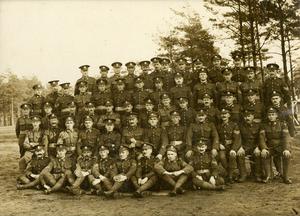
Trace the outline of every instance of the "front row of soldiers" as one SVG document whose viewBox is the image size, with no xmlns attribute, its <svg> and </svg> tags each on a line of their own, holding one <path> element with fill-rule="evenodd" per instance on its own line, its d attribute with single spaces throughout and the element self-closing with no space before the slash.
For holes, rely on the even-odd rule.
<svg viewBox="0 0 300 216">
<path fill-rule="evenodd" d="M 284 121 L 280 120 L 278 110 L 272 107 L 267 110 L 266 120 L 261 123 L 255 122 L 255 112 L 251 109 L 245 110 L 243 114 L 243 120 L 239 125 L 231 119 L 232 112 L 227 109 L 221 109 L 218 125 L 208 120 L 209 113 L 202 109 L 196 112 L 195 121 L 187 127 L 180 125 L 181 117 L 178 111 L 171 111 L 169 124 L 163 128 L 159 127 L 159 115 L 154 112 L 147 116 L 148 128 L 141 128 L 138 123 L 138 116 L 135 112 L 128 115 L 128 125 L 119 133 L 116 129 L 116 120 L 110 116 L 104 119 L 104 131 L 101 133 L 93 127 L 94 121 L 92 117 L 86 116 L 83 121 L 83 128 L 79 131 L 74 128 L 75 122 L 74 117 L 69 116 L 64 120 L 65 130 L 59 130 L 59 121 L 55 113 L 49 116 L 49 127 L 45 131 L 41 127 L 42 120 L 37 116 L 31 116 L 32 128 L 21 138 L 22 146 L 22 156 L 19 162 L 22 174 L 17 181 L 17 189 L 34 188 L 43 189 L 46 194 L 52 193 L 64 188 L 74 194 L 81 194 L 88 190 L 95 194 L 113 198 L 117 192 L 132 192 L 135 197 L 141 197 L 148 191 L 156 191 L 162 189 L 170 189 L 169 195 L 174 196 L 184 193 L 186 188 L 214 190 L 223 190 L 225 185 L 236 181 L 244 182 L 248 176 L 245 158 L 251 158 L 251 175 L 259 182 L 268 183 L 272 178 L 273 173 L 272 168 L 273 162 L 284 183 L 290 184 L 289 171 L 289 164 L 291 155 L 290 146 L 290 137 L 287 125 Z M 25 111 L 29 105 L 25 104 L 21 106 Z M 20 141 L 20 136 L 24 134 L 18 134 Z"/>
</svg>

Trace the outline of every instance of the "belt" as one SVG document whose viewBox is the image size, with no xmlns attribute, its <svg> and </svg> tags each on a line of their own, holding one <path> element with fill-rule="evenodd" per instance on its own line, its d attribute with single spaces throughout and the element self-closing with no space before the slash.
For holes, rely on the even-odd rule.
<svg viewBox="0 0 300 216">
<path fill-rule="evenodd" d="M 53 148 L 57 147 L 56 146 L 56 143 L 50 143 L 49 142 L 48 147 Z"/>
</svg>

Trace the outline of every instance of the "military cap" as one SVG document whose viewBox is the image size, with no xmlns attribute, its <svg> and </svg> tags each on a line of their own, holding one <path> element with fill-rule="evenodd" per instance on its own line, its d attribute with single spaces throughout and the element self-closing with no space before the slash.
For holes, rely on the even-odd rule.
<svg viewBox="0 0 300 216">
<path fill-rule="evenodd" d="M 177 77 L 183 77 L 183 74 L 179 72 L 177 72 L 174 74 L 174 78 Z"/>
<path fill-rule="evenodd" d="M 230 91 L 224 91 L 222 94 L 222 96 L 233 96 L 233 93 Z"/>
<path fill-rule="evenodd" d="M 106 85 L 107 83 L 107 79 L 99 78 L 98 80 L 97 78 L 96 84 L 98 85 L 102 84 Z"/>
<path fill-rule="evenodd" d="M 156 83 L 164 81 L 163 80 L 161 76 L 155 76 L 153 79 L 153 81 Z"/>
<path fill-rule="evenodd" d="M 125 150 L 129 151 L 129 149 L 130 149 L 128 145 L 122 144 L 119 149 L 119 152 L 125 151 Z"/>
<path fill-rule="evenodd" d="M 66 151 L 67 150 L 66 146 L 65 146 L 62 144 L 57 144 L 56 146 L 56 150 L 59 151 Z"/>
<path fill-rule="evenodd" d="M 128 119 L 137 118 L 138 116 L 138 114 L 134 112 L 130 113 L 130 115 L 128 117 Z"/>
<path fill-rule="evenodd" d="M 275 63 L 269 63 L 269 65 L 268 63 L 266 67 L 271 70 L 278 70 L 279 69 L 279 65 Z"/>
<path fill-rule="evenodd" d="M 215 55 L 212 57 L 213 62 L 215 59 L 220 59 L 221 60 L 222 59 L 221 55 L 217 55 L 219 54 Z"/>
<path fill-rule="evenodd" d="M 196 64 L 202 64 L 202 61 L 198 58 L 194 60 L 193 63 Z"/>
<path fill-rule="evenodd" d="M 109 150 L 109 148 L 105 145 L 100 145 L 99 147 L 99 151 Z"/>
<path fill-rule="evenodd" d="M 92 147 L 88 145 L 82 145 L 81 148 L 82 151 L 92 151 Z"/>
<path fill-rule="evenodd" d="M 32 116 L 31 119 L 33 121 L 41 121 L 41 118 L 39 116 L 35 115 L 36 116 Z"/>
<path fill-rule="evenodd" d="M 116 120 L 113 118 L 105 118 L 104 121 L 105 124 L 114 124 Z"/>
<path fill-rule="evenodd" d="M 232 58 L 235 60 L 241 59 L 242 57 L 242 53 L 239 51 L 234 51 L 236 52 L 232 52 Z"/>
<path fill-rule="evenodd" d="M 153 104 L 153 100 L 150 98 L 145 98 L 144 102 L 147 104 Z"/>
<path fill-rule="evenodd" d="M 32 87 L 34 90 L 38 89 L 42 89 L 42 86 L 39 84 L 37 84 Z"/>
<path fill-rule="evenodd" d="M 84 71 L 87 71 L 90 66 L 88 65 L 83 65 L 78 68 Z"/>
<path fill-rule="evenodd" d="M 152 148 L 150 149 L 155 149 L 155 147 L 152 143 L 148 142 L 143 142 L 142 149 L 147 149 Z"/>
<path fill-rule="evenodd" d="M 170 98 L 168 94 L 166 93 L 165 93 L 161 95 L 161 99 L 169 99 Z"/>
<path fill-rule="evenodd" d="M 40 145 L 35 146 L 34 150 L 37 152 L 39 152 L 43 150 L 44 150 L 44 145 L 38 144 Z"/>
<path fill-rule="evenodd" d="M 70 83 L 68 82 L 64 83 L 61 83 L 60 86 L 64 89 L 68 89 L 70 87 Z"/>
<path fill-rule="evenodd" d="M 225 108 L 221 109 L 221 114 L 223 114 L 230 113 L 228 109 L 223 109 Z"/>
<path fill-rule="evenodd" d="M 49 102 L 45 102 L 44 105 L 44 107 L 53 107 L 53 105 Z"/>
<path fill-rule="evenodd" d="M 148 115 L 148 119 L 155 118 L 159 118 L 159 117 L 158 113 L 154 112 L 152 112 Z"/>
<path fill-rule="evenodd" d="M 159 57 L 154 57 L 149 60 L 153 63 L 157 63 L 160 62 L 161 58 Z"/>
<path fill-rule="evenodd" d="M 232 72 L 231 68 L 226 67 L 226 69 L 225 67 L 222 71 L 222 74 L 228 74 L 232 73 Z"/>
<path fill-rule="evenodd" d="M 161 58 L 160 61 L 161 64 L 170 64 L 171 61 L 167 58 Z"/>
<path fill-rule="evenodd" d="M 115 80 L 118 85 L 124 84 L 124 79 L 120 77 Z"/>
<path fill-rule="evenodd" d="M 205 93 L 204 95 L 203 93 L 202 99 L 207 98 L 211 99 L 212 97 L 209 93 Z"/>
<path fill-rule="evenodd" d="M 176 61 L 177 64 L 181 65 L 182 64 L 186 64 L 187 62 L 188 61 L 184 58 L 178 58 Z"/>
<path fill-rule="evenodd" d="M 58 84 L 59 80 L 52 80 L 47 82 L 49 83 L 52 87 L 59 85 Z"/>
<path fill-rule="evenodd" d="M 179 112 L 175 111 L 171 111 L 170 114 L 172 116 L 180 116 Z"/>
<path fill-rule="evenodd" d="M 126 67 L 131 68 L 135 67 L 136 65 L 136 63 L 134 62 L 129 62 L 125 64 Z"/>
<path fill-rule="evenodd" d="M 123 106 L 126 107 L 130 105 L 133 105 L 128 101 L 127 100 L 125 101 L 124 102 Z"/>
<path fill-rule="evenodd" d="M 257 92 L 255 90 L 249 89 L 247 92 L 247 96 L 255 95 Z"/>
<path fill-rule="evenodd" d="M 87 81 L 82 80 L 78 82 L 78 86 L 81 87 L 87 87 L 88 84 Z"/>
<path fill-rule="evenodd" d="M 120 62 L 114 62 L 110 65 L 115 68 L 120 68 L 122 65 L 122 63 Z"/>
<path fill-rule="evenodd" d="M 113 105 L 112 101 L 108 100 L 105 102 L 105 106 L 113 106 Z"/>
<path fill-rule="evenodd" d="M 184 96 L 182 96 L 178 98 L 179 103 L 183 103 L 188 101 L 188 98 Z"/>
<path fill-rule="evenodd" d="M 177 153 L 177 149 L 172 145 L 169 145 L 166 150 L 167 151 L 171 151 Z"/>
<path fill-rule="evenodd" d="M 195 72 L 200 73 L 207 73 L 208 72 L 207 69 L 208 68 L 202 67 Z"/>
<path fill-rule="evenodd" d="M 281 93 L 277 91 L 272 91 L 271 97 L 276 96 L 280 96 L 281 98 Z"/>
<path fill-rule="evenodd" d="M 268 107 L 267 113 L 278 113 L 278 110 L 272 107 L 270 107 L 269 109 Z"/>
<path fill-rule="evenodd" d="M 247 108 L 243 111 L 244 116 L 251 115 L 249 114 L 254 114 L 255 112 L 255 110 L 253 108 L 249 107 Z"/>
<path fill-rule="evenodd" d="M 74 101 L 72 101 L 67 104 L 69 108 L 70 107 L 76 107 L 76 105 Z"/>
<path fill-rule="evenodd" d="M 100 66 L 99 67 L 100 71 L 109 71 L 109 67 L 105 66 L 106 65 L 102 65 Z"/>
<path fill-rule="evenodd" d="M 85 116 L 84 120 L 85 122 L 88 121 L 94 121 L 92 120 L 94 119 L 89 116 Z"/>
<path fill-rule="evenodd" d="M 74 122 L 74 120 L 72 116 L 68 116 L 65 120 L 65 122 L 69 122 L 70 121 Z"/>
<path fill-rule="evenodd" d="M 140 77 L 136 77 L 135 80 L 136 84 L 137 83 L 143 82 L 143 79 Z"/>
<path fill-rule="evenodd" d="M 142 66 L 149 66 L 150 65 L 150 61 L 146 60 L 139 62 L 139 65 Z"/>
<path fill-rule="evenodd" d="M 51 115 L 50 113 L 49 119 L 58 119 L 56 115 L 53 113 Z"/>
<path fill-rule="evenodd" d="M 201 109 L 197 111 L 197 115 L 207 115 L 206 111 L 202 109 Z"/>
<path fill-rule="evenodd" d="M 20 107 L 23 109 L 31 109 L 31 104 L 27 103 L 23 103 L 23 105 L 22 103 Z"/>
<path fill-rule="evenodd" d="M 244 69 L 245 71 L 254 72 L 255 68 L 254 66 L 248 66 L 244 67 Z"/>
<path fill-rule="evenodd" d="M 93 103 L 92 102 L 88 102 L 84 105 L 88 108 L 92 108 L 95 107 Z"/>
</svg>

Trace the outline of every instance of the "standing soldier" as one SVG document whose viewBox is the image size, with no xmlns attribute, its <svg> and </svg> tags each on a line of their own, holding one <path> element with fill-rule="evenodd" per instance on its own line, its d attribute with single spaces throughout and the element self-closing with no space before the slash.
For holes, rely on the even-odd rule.
<svg viewBox="0 0 300 216">
<path fill-rule="evenodd" d="M 116 88 L 116 79 L 122 78 L 121 77 L 121 71 L 122 63 L 120 62 L 113 62 L 111 65 L 113 70 L 112 71 L 113 75 L 110 78 L 111 87 L 111 91 L 114 92 Z"/>
<path fill-rule="evenodd" d="M 221 66 L 222 61 L 222 57 L 219 55 L 214 55 L 212 58 L 212 67 L 208 74 L 208 78 L 211 83 L 223 82 L 223 77 L 221 72 L 222 70 L 222 64 Z"/>
<path fill-rule="evenodd" d="M 76 96 L 75 94 L 74 101 L 75 102 L 77 109 L 77 114 L 80 115 L 84 115 L 85 109 L 84 111 L 85 104 L 91 101 L 91 96 L 92 96 L 91 92 L 88 92 L 88 84 L 87 82 L 82 80 L 83 81 L 78 81 L 77 84 L 78 90 L 79 92 Z"/>
<path fill-rule="evenodd" d="M 206 112 L 207 116 L 207 120 L 216 124 L 219 122 L 220 112 L 217 107 L 216 108 L 213 104 L 213 100 L 211 95 L 206 93 L 202 96 L 201 100 L 203 104 L 197 110 L 202 109 Z"/>
<path fill-rule="evenodd" d="M 55 108 L 57 112 L 57 115 L 60 117 L 64 116 L 67 112 L 68 114 L 68 104 L 73 101 L 74 101 L 74 97 L 71 95 L 70 94 L 70 83 L 64 83 L 60 84 L 61 88 L 62 88 L 61 93 L 57 99 L 56 101 Z"/>
<path fill-rule="evenodd" d="M 51 92 L 45 97 L 45 101 L 51 103 L 49 104 L 55 105 L 56 103 L 56 101 L 59 96 L 59 84 L 58 86 L 59 80 L 53 80 L 48 82 L 50 84 Z M 56 111 L 54 108 L 53 112 L 56 113 Z"/>
<path fill-rule="evenodd" d="M 108 77 L 109 67 L 105 66 L 106 65 L 101 65 L 100 67 L 99 65 L 100 73 L 100 78 L 98 79 L 103 79 L 108 80 L 109 78 Z"/>
<path fill-rule="evenodd" d="M 132 93 L 131 95 L 130 91 L 126 90 L 125 86 L 125 82 L 123 78 L 117 78 L 115 81 L 115 89 L 113 93 L 113 97 L 112 97 L 115 110 L 115 111 L 121 115 L 123 111 L 123 105 L 125 101 L 132 101 Z"/>
<path fill-rule="evenodd" d="M 232 70 L 233 74 L 232 79 L 234 81 L 240 85 L 244 82 L 245 82 L 246 76 L 245 77 L 245 72 L 242 66 L 242 52 L 241 54 L 238 50 L 237 52 L 232 53 L 232 57 L 234 61 L 234 66 Z"/>
<path fill-rule="evenodd" d="M 184 80 L 184 84 L 187 86 L 190 86 L 191 84 L 191 77 L 190 77 L 191 75 L 189 71 L 188 71 L 186 66 L 187 62 L 188 61 L 184 58 L 178 58 L 176 61 L 177 68 L 176 72 L 177 72 L 183 75 Z"/>
<path fill-rule="evenodd" d="M 245 99 L 243 105 L 243 110 L 245 110 L 249 109 L 253 110 L 254 114 L 254 120 L 255 122 L 260 123 L 264 117 L 264 107 L 260 100 L 256 99 L 258 98 L 256 91 L 250 89 L 246 94 L 245 92 Z M 246 83 L 245 81 L 244 85 Z"/>
<path fill-rule="evenodd" d="M 109 88 L 107 79 L 99 78 L 96 83 L 98 90 L 93 93 L 91 98 L 91 102 L 95 105 L 95 110 L 97 114 L 101 115 L 105 113 L 106 109 L 105 103 L 112 98 L 111 96 L 112 94 Z"/>
<path fill-rule="evenodd" d="M 127 67 L 127 74 L 125 78 L 123 79 L 125 79 L 126 89 L 127 90 L 132 93 L 134 91 L 134 87 L 135 71 L 136 63 L 132 62 L 129 62 L 124 65 Z"/>
<path fill-rule="evenodd" d="M 160 61 L 161 67 L 161 71 L 160 75 L 162 76 L 163 84 L 166 91 L 169 91 L 174 85 L 174 80 L 173 73 L 170 68 L 170 64 L 171 62 L 170 60 L 166 58 L 162 58 Z"/>
<path fill-rule="evenodd" d="M 45 102 L 45 99 L 43 95 L 42 97 L 42 86 L 38 84 L 37 84 L 32 87 L 34 91 L 34 95 L 29 99 L 28 103 L 32 104 L 31 105 L 32 110 L 31 115 L 37 115 L 41 117 L 42 117 L 43 113 L 43 106 Z"/>
<path fill-rule="evenodd" d="M 154 84 L 153 89 L 153 91 L 151 92 L 149 97 L 154 101 L 154 104 L 157 111 L 161 106 L 162 106 L 161 97 L 163 94 L 168 93 L 164 90 L 163 85 L 163 81 L 161 77 L 162 76 L 155 76 L 153 79 Z"/>
<path fill-rule="evenodd" d="M 190 107 L 189 103 L 188 98 L 184 97 L 179 97 L 178 100 L 178 112 L 180 113 L 181 119 L 181 125 L 187 127 L 192 123 L 195 121 L 196 114 L 195 110 L 191 107 Z"/>
<path fill-rule="evenodd" d="M 161 118 L 161 126 L 164 128 L 168 126 L 170 122 L 170 113 L 175 110 L 177 109 L 171 104 L 171 100 L 168 94 L 165 93 L 161 95 L 161 99 L 162 103 L 161 107 L 158 110 L 158 112 Z"/>
<path fill-rule="evenodd" d="M 20 158 L 24 156 L 25 151 L 24 146 L 24 142 L 27 132 L 32 129 L 32 122 L 30 116 L 31 105 L 29 103 L 25 103 L 20 106 L 21 110 L 21 117 L 18 118 L 15 129 L 16 135 L 18 139 L 19 150 L 20 154 Z"/>
<path fill-rule="evenodd" d="M 143 112 L 145 109 L 145 105 L 144 103 L 145 99 L 149 97 L 149 93 L 148 91 L 144 89 L 144 81 L 142 78 L 138 77 L 135 80 L 135 90 L 132 95 L 132 100 L 134 108 L 134 111 L 138 113 Z"/>
<path fill-rule="evenodd" d="M 237 125 L 240 121 L 240 105 L 235 103 L 234 104 L 235 99 L 233 93 L 228 91 L 223 93 L 224 103 L 223 108 L 230 111 L 231 120 L 237 123 Z"/>
<path fill-rule="evenodd" d="M 284 183 L 291 184 L 292 182 L 289 177 L 289 167 L 291 155 L 289 143 L 289 134 L 288 129 L 285 123 L 280 121 L 278 118 L 278 114 L 275 108 L 269 108 L 267 114 L 267 122 L 263 123 L 260 132 L 259 143 L 261 150 L 262 163 L 264 168 L 265 176 L 266 178 L 262 181 L 265 183 L 269 182 L 271 175 L 272 169 L 270 165 L 270 160 L 273 158 L 274 163 L 277 170 L 282 176 Z M 283 163 L 283 167 L 281 167 L 281 158 Z M 281 172 L 281 168 L 283 168 L 283 172 Z"/>
<path fill-rule="evenodd" d="M 139 62 L 139 64 L 141 68 L 142 71 L 140 75 L 138 76 L 142 79 L 143 79 L 144 84 L 144 88 L 148 90 L 148 91 L 152 89 L 153 87 L 153 81 L 150 74 L 149 74 L 151 70 L 149 66 L 150 66 L 150 61 L 147 60 Z"/>
<path fill-rule="evenodd" d="M 49 125 L 50 127 L 49 117 L 52 113 L 53 115 L 53 105 L 48 102 L 45 102 L 43 108 L 44 115 L 41 120 L 42 124 L 41 122 L 41 126 L 44 130 L 48 129 Z"/>
<path fill-rule="evenodd" d="M 88 65 L 83 65 L 78 68 L 81 70 L 82 76 L 81 78 L 77 80 L 75 86 L 74 91 L 74 95 L 78 95 L 80 93 L 79 90 L 79 84 L 81 81 L 85 81 L 87 84 L 87 92 L 93 93 L 93 92 L 95 88 L 96 81 L 95 78 L 88 76 L 88 70 L 90 66 Z"/>
<path fill-rule="evenodd" d="M 171 97 L 173 101 L 177 101 L 180 97 L 184 97 L 188 99 L 189 103 L 190 104 L 192 105 L 193 104 L 192 97 L 192 92 L 190 88 L 190 87 L 184 85 L 184 79 L 183 74 L 179 73 L 175 73 L 174 76 L 174 78 L 175 86 L 171 88 L 169 92 Z"/>
<path fill-rule="evenodd" d="M 160 62 L 161 58 L 157 57 L 152 57 L 154 58 L 150 58 L 152 59 L 150 60 L 154 69 L 152 73 L 151 74 L 152 79 L 154 79 L 154 77 L 162 76 L 161 75 L 161 67 Z"/>
<path fill-rule="evenodd" d="M 114 111 L 114 107 L 113 103 L 109 100 L 105 102 L 106 110 L 105 114 L 100 116 L 97 123 L 97 128 L 101 131 L 103 130 L 105 125 L 104 120 L 108 118 L 116 119 L 115 120 L 115 125 L 117 129 L 120 129 L 121 124 L 121 120 L 120 115 L 119 113 L 115 113 Z"/>
</svg>

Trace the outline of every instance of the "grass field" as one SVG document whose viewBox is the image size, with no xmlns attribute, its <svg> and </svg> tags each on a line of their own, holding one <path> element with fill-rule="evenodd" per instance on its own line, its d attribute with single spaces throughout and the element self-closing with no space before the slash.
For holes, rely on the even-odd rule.
<svg viewBox="0 0 300 216">
<path fill-rule="evenodd" d="M 79 216 L 92 215 L 107 216 L 114 215 L 123 216 L 142 215 L 181 216 L 188 215 L 231 216 L 254 215 L 269 216 L 280 215 L 284 216 L 295 215 L 300 215 L 300 136 L 298 135 L 294 141 L 293 150 L 293 156 L 291 168 L 291 176 L 294 184 L 289 185 L 285 185 L 278 180 L 269 184 L 262 184 L 251 182 L 247 182 L 240 184 L 236 183 L 230 188 L 223 192 L 203 191 L 189 191 L 185 195 L 176 197 L 158 196 L 145 197 L 144 199 L 133 199 L 130 197 L 124 197 L 114 200 L 106 200 L 101 197 L 90 196 L 86 195 L 77 197 L 62 193 L 48 195 L 44 195 L 41 191 L 31 190 L 17 191 L 15 185 L 18 174 L 18 148 L 13 129 L 10 126 L 5 128 L 0 128 L 0 212 L 0 216 L 35 215 L 41 216 L 52 215 L 81 215 Z"/>
</svg>

